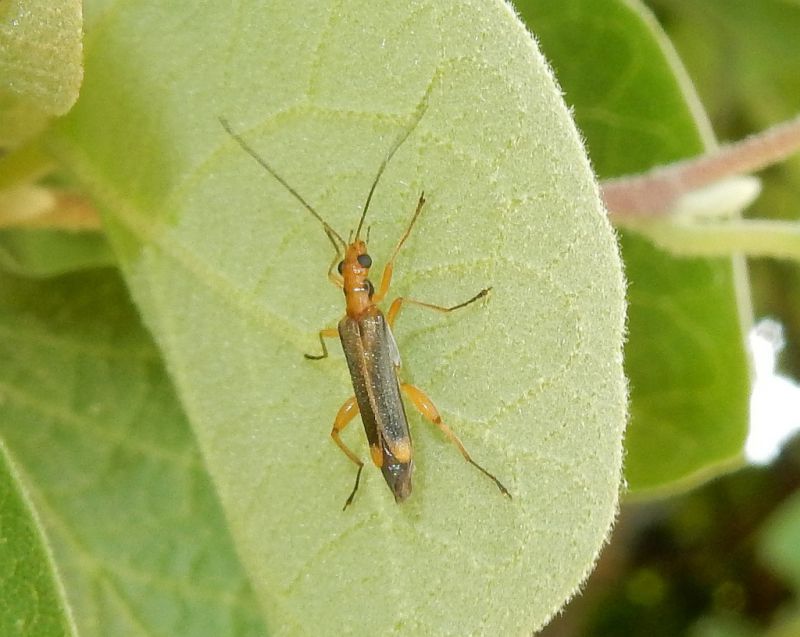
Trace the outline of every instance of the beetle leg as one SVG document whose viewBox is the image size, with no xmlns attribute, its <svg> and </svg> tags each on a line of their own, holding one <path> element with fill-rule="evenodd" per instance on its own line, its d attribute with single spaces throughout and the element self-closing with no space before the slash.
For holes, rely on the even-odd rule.
<svg viewBox="0 0 800 637">
<path fill-rule="evenodd" d="M 384 267 L 379 287 L 373 296 L 373 301 L 376 303 L 380 302 L 386 295 L 390 287 L 393 271 L 394 262 L 400 249 L 408 237 L 426 201 L 423 192 L 420 195 L 415 212 L 408 226 L 395 247 L 389 259 Z"/>
<path fill-rule="evenodd" d="M 354 486 L 342 509 L 345 510 L 352 502 L 359 485 L 360 476 L 363 469 L 363 463 L 359 458 L 341 439 L 339 434 L 359 412 L 359 408 L 354 395 L 352 396 L 342 405 L 335 418 L 333 426 L 330 434 L 333 440 L 337 445 L 358 468 Z"/>
<path fill-rule="evenodd" d="M 327 347 L 323 338 L 335 338 L 339 336 L 337 328 L 326 328 L 319 331 L 319 340 L 323 351 L 322 355 L 303 354 L 305 358 L 311 360 L 320 360 L 325 358 L 329 355 Z"/>
<path fill-rule="evenodd" d="M 406 383 L 402 383 L 401 387 L 403 391 L 422 416 L 433 424 L 457 447 L 464 459 L 492 480 L 504 495 L 511 498 L 511 495 L 504 485 L 493 475 L 472 459 L 459 438 L 442 420 L 440 415 L 437 409 L 429 397 L 417 387 Z"/>
<path fill-rule="evenodd" d="M 443 313 L 448 313 L 467 306 L 480 299 L 486 296 L 492 288 L 490 287 L 481 290 L 478 294 L 466 301 L 451 307 L 445 307 L 404 297 L 397 297 L 392 303 L 387 313 L 387 321 L 390 327 L 393 327 L 395 319 L 401 308 L 403 303 L 408 303 Z"/>
<path fill-rule="evenodd" d="M 335 271 L 336 266 L 337 266 L 341 259 L 341 253 L 337 250 L 329 266 L 327 274 L 329 281 L 337 287 L 341 289 L 344 287 L 344 281 L 342 276 Z"/>
</svg>

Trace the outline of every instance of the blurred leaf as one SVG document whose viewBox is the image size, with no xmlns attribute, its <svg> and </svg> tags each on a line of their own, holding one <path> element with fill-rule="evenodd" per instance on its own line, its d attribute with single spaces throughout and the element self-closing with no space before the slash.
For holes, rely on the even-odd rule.
<svg viewBox="0 0 800 637">
<path fill-rule="evenodd" d="M 800 613 L 795 609 L 794 613 L 778 619 L 775 624 L 762 634 L 762 637 L 796 637 L 800 632 Z"/>
<path fill-rule="evenodd" d="M 755 3 L 744 0 L 649 0 L 663 18 L 670 35 L 681 54 L 722 138 L 740 138 L 796 115 L 800 109 L 800 37 L 800 4 L 795 0 L 765 0 Z M 757 316 L 772 316 L 782 321 L 786 328 L 787 346 L 780 364 L 800 379 L 800 268 L 795 264 L 765 259 L 751 261 L 750 268 L 755 312 Z M 762 196 L 752 207 L 751 216 L 787 220 L 800 220 L 800 155 L 762 173 L 764 188 Z"/>
<path fill-rule="evenodd" d="M 760 532 L 759 545 L 762 558 L 774 572 L 785 579 L 794 590 L 794 603 L 784 608 L 782 612 L 777 614 L 769 630 L 764 632 L 765 637 L 794 637 L 800 630 L 800 570 L 800 499 L 800 492 L 795 492 L 767 521 Z"/>
<path fill-rule="evenodd" d="M 236 559 L 212 488 L 156 352 L 140 325 L 118 277 L 110 271 L 94 271 L 37 283 L 0 274 L 0 422 L 0 430 L 17 462 L 50 543 L 79 634 L 97 637 L 150 634 L 178 636 L 264 635 L 258 611 Z M 33 560 L 37 554 L 20 547 L 17 556 Z"/>
<path fill-rule="evenodd" d="M 800 491 L 783 504 L 777 512 L 773 514 L 763 529 L 760 544 L 765 561 L 770 565 L 772 569 L 783 576 L 792 584 L 796 591 L 800 593 L 800 537 Z"/>
<path fill-rule="evenodd" d="M 76 101 L 82 78 L 82 16 L 80 0 L 10 0 L 0 5 L 0 145 L 16 145 L 40 130 L 49 117 L 66 113 Z"/>
<path fill-rule="evenodd" d="M 102 266 L 113 265 L 115 260 L 104 236 L 99 233 L 76 233 L 53 230 L 24 230 L 0 230 L 0 269 L 26 276 L 39 277 L 55 276 L 73 271 Z"/>
<path fill-rule="evenodd" d="M 706 617 L 696 623 L 689 632 L 689 637 L 765 637 L 756 627 L 750 625 L 741 618 L 732 616 L 714 616 L 712 617 Z"/>
<path fill-rule="evenodd" d="M 72 271 L 116 264 L 105 236 L 100 233 L 100 221 L 94 205 L 73 188 L 34 183 L 52 170 L 53 160 L 42 153 L 38 144 L 30 144 L 0 158 L 0 269 L 23 275 L 36 277 L 53 276 Z M 47 181 L 55 181 L 64 175 L 50 175 Z"/>
<path fill-rule="evenodd" d="M 0 438 L 0 601 L 0 633 L 6 637 L 56 637 L 60 635 L 74 635 L 73 628 L 67 615 L 45 538 L 20 483 L 20 476 L 15 474 L 4 444 Z"/>
<path fill-rule="evenodd" d="M 139 306 L 163 350 L 208 462 L 239 549 L 271 623 L 281 634 L 320 634 L 341 626 L 356 634 L 508 634 L 532 630 L 546 621 L 585 578 L 615 516 L 626 400 L 621 368 L 623 285 L 614 241 L 577 134 L 541 58 L 508 7 L 499 2 L 330 3 L 253 2 L 230 8 L 138 1 L 117 4 L 97 22 L 87 9 L 87 75 L 80 102 L 51 143 L 106 208 L 106 223 Z M 370 213 L 372 253 L 381 264 L 406 225 L 421 190 L 429 202 L 398 262 L 394 291 L 443 304 L 458 303 L 486 285 L 494 286 L 489 301 L 445 318 L 409 308 L 396 329 L 408 378 L 428 390 L 475 457 L 508 484 L 515 498 L 511 503 L 415 415 L 416 493 L 398 507 L 375 468 L 368 468 L 353 508 L 341 512 L 355 469 L 327 438 L 335 411 L 352 391 L 340 353 L 314 364 L 301 355 L 318 347 L 317 330 L 336 321 L 343 311 L 341 293 L 325 281 L 331 249 L 319 225 L 287 192 L 224 134 L 216 118 L 225 116 L 341 234 L 354 225 L 378 165 L 424 101 L 428 111 L 385 172 Z M 345 439 L 364 458 L 363 434 L 353 425 Z"/>
<path fill-rule="evenodd" d="M 667 491 L 690 486 L 712 475 L 739 457 L 747 429 L 749 382 L 736 296 L 737 284 L 746 298 L 746 284 L 728 260 L 673 258 L 637 236 L 623 235 L 622 249 L 629 286 L 629 333 L 625 365 L 631 388 L 631 420 L 626 437 L 625 473 L 631 492 Z M 592 161 L 602 178 L 643 171 L 650 167 L 699 153 L 712 142 L 707 122 L 671 48 L 648 12 L 636 2 L 605 0 L 521 0 L 516 4 L 553 66 L 581 131 L 585 134 Z"/>
<path fill-rule="evenodd" d="M 681 55 L 714 122 L 728 129 L 737 120 L 744 120 L 756 130 L 797 115 L 800 77 L 797 72 L 797 62 L 800 58 L 800 40 L 796 37 L 800 26 L 800 4 L 795 0 L 763 0 L 757 3 L 741 0 L 647 0 L 663 18 L 665 27 Z"/>
</svg>

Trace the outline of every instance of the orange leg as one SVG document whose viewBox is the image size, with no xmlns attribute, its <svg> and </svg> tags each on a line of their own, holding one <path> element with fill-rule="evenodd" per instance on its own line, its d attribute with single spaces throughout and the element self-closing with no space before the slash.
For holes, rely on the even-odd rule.
<svg viewBox="0 0 800 637">
<path fill-rule="evenodd" d="M 433 424 L 457 447 L 464 459 L 492 480 L 504 495 L 511 498 L 510 494 L 503 484 L 493 475 L 473 460 L 456 434 L 443 422 L 437 409 L 428 396 L 418 388 L 410 384 L 402 383 L 401 387 L 403 391 L 422 416 Z"/>
<path fill-rule="evenodd" d="M 326 228 L 326 233 L 334 246 L 336 252 L 330 264 L 327 275 L 330 282 L 337 286 L 339 288 L 343 288 L 344 284 L 342 276 L 335 272 L 333 272 L 341 258 L 341 253 L 335 239 Z"/>
<path fill-rule="evenodd" d="M 380 302 L 387 294 L 391 283 L 394 262 L 402 246 L 408 237 L 425 203 L 424 192 L 420 195 L 415 212 L 408 226 L 395 247 L 383 271 L 380 284 L 373 296 L 373 301 L 376 303 Z"/>
<path fill-rule="evenodd" d="M 342 405 L 337 414 L 330 434 L 333 440 L 337 445 L 358 468 L 355 483 L 352 491 L 346 501 L 343 510 L 347 508 L 352 502 L 359 485 L 360 476 L 363 469 L 363 463 L 359 458 L 341 439 L 339 435 L 359 412 L 358 405 L 354 396 L 352 396 Z"/>
<path fill-rule="evenodd" d="M 319 338 L 323 353 L 319 355 L 304 354 L 304 357 L 310 360 L 320 360 L 325 358 L 329 355 L 327 347 L 323 338 L 335 338 L 339 336 L 338 329 L 336 328 L 326 328 L 319 331 Z"/>
<path fill-rule="evenodd" d="M 403 297 L 396 298 L 392 303 L 387 314 L 387 321 L 390 327 L 393 327 L 396 318 L 401 308 L 403 303 L 407 303 L 444 313 L 448 313 L 467 306 L 476 301 L 486 296 L 492 288 L 485 288 L 473 297 L 466 301 L 451 307 L 446 307 Z"/>
</svg>

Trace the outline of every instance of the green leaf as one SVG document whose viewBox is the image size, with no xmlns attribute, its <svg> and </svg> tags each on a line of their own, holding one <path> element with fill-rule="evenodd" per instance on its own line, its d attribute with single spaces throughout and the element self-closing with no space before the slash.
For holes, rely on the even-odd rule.
<svg viewBox="0 0 800 637">
<path fill-rule="evenodd" d="M 81 100 L 52 142 L 62 158 L 98 197 L 133 294 L 168 361 L 269 624 L 279 634 L 321 634 L 342 626 L 354 634 L 506 634 L 530 631 L 546 622 L 588 573 L 616 511 L 626 397 L 621 365 L 623 286 L 616 246 L 576 131 L 542 59 L 509 8 L 500 2 L 331 3 L 257 2 L 228 7 L 139 1 L 115 4 L 96 21 L 87 10 L 87 73 Z M 303 353 L 318 349 L 317 330 L 335 323 L 343 311 L 342 295 L 325 280 L 332 251 L 319 223 L 225 134 L 216 118 L 223 115 L 343 235 L 354 226 L 378 166 L 424 103 L 428 110 L 383 174 L 370 211 L 370 252 L 381 265 L 405 228 L 422 189 L 429 202 L 399 259 L 392 292 L 444 304 L 457 304 L 486 286 L 494 287 L 487 301 L 446 317 L 409 307 L 395 330 L 404 359 L 403 378 L 427 391 L 477 460 L 504 480 L 515 498 L 509 502 L 438 433 L 409 411 L 417 466 L 413 496 L 398 507 L 375 467 L 366 468 L 354 506 L 341 512 L 356 470 L 327 437 L 336 410 L 352 392 L 341 354 L 320 362 L 304 360 Z M 354 424 L 343 436 L 362 458 L 367 456 L 363 433 Z"/>
<path fill-rule="evenodd" d="M 800 57 L 800 42 L 796 36 L 800 25 L 800 6 L 796 1 L 764 0 L 756 4 L 745 0 L 705 0 L 702 4 L 688 0 L 650 0 L 648 4 L 654 7 L 665 19 L 665 26 L 681 55 L 713 120 L 728 129 L 736 118 L 744 118 L 747 125 L 764 128 L 797 114 L 797 97 L 800 81 L 793 62 Z M 800 163 L 795 161 L 791 167 L 796 173 Z"/>
<path fill-rule="evenodd" d="M 82 78 L 82 16 L 80 0 L 10 0 L 0 5 L 0 123 L 0 145 L 16 145 L 40 130 L 49 117 L 66 113 L 76 101 Z"/>
<path fill-rule="evenodd" d="M 21 484 L 21 479 L 14 469 L 5 446 L 0 438 L 0 598 L 3 602 L 0 606 L 0 634 L 9 637 L 55 637 L 74 633 L 65 605 L 44 534 Z"/>
<path fill-rule="evenodd" d="M 0 274 L 0 431 L 16 461 L 49 540 L 78 632 L 84 636 L 132 635 L 211 636 L 264 634 L 258 611 L 234 553 L 214 492 L 156 351 L 142 329 L 117 274 L 100 270 L 37 282 Z M 14 547 L 16 559 L 40 560 L 32 548 Z M 42 602 L 53 613 L 56 606 Z"/>
<path fill-rule="evenodd" d="M 86 232 L 75 233 L 55 230 L 0 230 L 0 269 L 27 276 L 40 277 L 54 276 L 73 271 L 96 267 L 114 265 L 115 259 L 104 236 L 100 233 Z"/>
<path fill-rule="evenodd" d="M 734 616 L 723 615 L 719 616 L 710 616 L 701 618 L 692 628 L 688 637 L 766 637 L 764 633 L 756 627 L 751 625 L 741 618 Z"/>
<path fill-rule="evenodd" d="M 785 502 L 770 518 L 761 532 L 760 545 L 761 552 L 768 565 L 777 573 L 781 575 L 800 593 L 800 554 L 798 550 L 800 543 L 800 494 L 796 494 Z"/>
<path fill-rule="evenodd" d="M 766 637 L 790 637 L 797 634 L 800 629 L 800 612 L 797 607 L 796 600 L 800 590 L 800 555 L 797 550 L 800 545 L 800 494 L 796 493 L 785 501 L 776 512 L 772 514 L 760 531 L 758 543 L 762 558 L 771 569 L 785 580 L 795 590 L 795 603 L 786 605 L 777 616 L 769 630 L 765 632 Z"/>
<path fill-rule="evenodd" d="M 741 267 L 726 259 L 689 259 L 670 256 L 633 234 L 623 235 L 622 252 L 629 284 L 629 337 L 626 349 L 626 368 L 631 384 L 631 420 L 626 437 L 626 477 L 631 492 L 668 491 L 690 486 L 717 473 L 739 458 L 747 430 L 749 381 L 737 296 L 747 298 L 748 291 Z M 539 39 L 574 110 L 577 123 L 586 137 L 592 161 L 601 176 L 608 177 L 643 171 L 649 167 L 697 154 L 713 143 L 708 124 L 681 67 L 667 41 L 647 10 L 636 2 L 605 0 L 530 1 L 517 3 L 520 12 Z M 749 320 L 744 308 L 742 322 Z"/>
</svg>

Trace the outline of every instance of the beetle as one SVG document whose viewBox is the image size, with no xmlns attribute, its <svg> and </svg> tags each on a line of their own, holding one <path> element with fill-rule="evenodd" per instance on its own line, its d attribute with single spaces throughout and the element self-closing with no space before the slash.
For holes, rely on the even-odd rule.
<svg viewBox="0 0 800 637">
<path fill-rule="evenodd" d="M 265 169 L 307 210 L 320 222 L 336 253 L 328 269 L 328 279 L 343 291 L 346 305 L 345 314 L 337 326 L 319 330 L 322 353 L 318 355 L 304 354 L 308 360 L 320 360 L 329 356 L 325 338 L 339 338 L 348 365 L 354 393 L 339 409 L 330 434 L 336 445 L 358 467 L 354 485 L 344 505 L 343 510 L 352 503 L 359 486 L 364 463 L 342 440 L 340 433 L 360 413 L 368 442 L 372 461 L 380 469 L 396 501 L 400 503 L 408 498 L 412 491 L 413 446 L 401 392 L 406 396 L 422 416 L 438 428 L 457 448 L 465 460 L 494 482 L 502 494 L 511 498 L 509 491 L 494 475 L 472 459 L 460 439 L 443 420 L 431 399 L 420 388 L 399 381 L 397 372 L 401 364 L 400 354 L 392 329 L 404 302 L 444 313 L 463 308 L 486 296 L 492 288 L 485 288 L 468 300 L 453 306 L 446 307 L 403 297 L 395 298 L 385 316 L 377 305 L 389 292 L 396 257 L 415 224 L 426 202 L 424 191 L 419 197 L 413 216 L 385 264 L 377 291 L 368 277 L 373 261 L 367 250 L 367 240 L 360 237 L 374 192 L 386 167 L 396 152 L 414 129 L 424 113 L 423 107 L 417 112 L 414 120 L 395 141 L 384 158 L 371 185 L 354 235 L 346 242 L 299 193 L 223 119 L 218 118 L 225 130 L 241 148 Z"/>
</svg>

